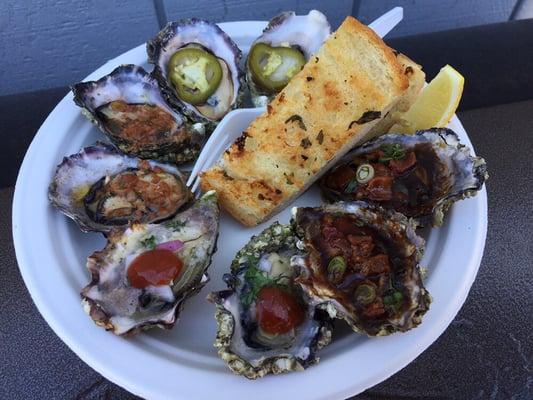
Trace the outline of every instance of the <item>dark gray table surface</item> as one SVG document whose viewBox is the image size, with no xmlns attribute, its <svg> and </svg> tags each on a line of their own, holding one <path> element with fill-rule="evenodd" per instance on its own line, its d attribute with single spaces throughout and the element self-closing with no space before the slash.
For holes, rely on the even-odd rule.
<svg viewBox="0 0 533 400">
<path fill-rule="evenodd" d="M 460 117 L 478 153 L 486 158 L 491 176 L 487 186 L 489 203 L 489 224 L 486 247 L 479 273 L 464 306 L 444 334 L 427 350 L 408 366 L 384 382 L 359 395 L 356 399 L 532 399 L 533 317 L 533 257 L 531 243 L 533 235 L 532 167 L 533 147 L 533 100 L 461 112 Z M 11 236 L 11 207 L 13 188 L 5 188 L 0 191 L 0 263 L 2 270 L 0 289 L 0 350 L 0 399 L 132 399 L 136 397 L 106 380 L 82 362 L 51 330 L 37 311 L 25 287 L 17 267 Z M 44 272 L 54 266 L 42 266 Z"/>
<path fill-rule="evenodd" d="M 491 176 L 487 186 L 489 203 L 489 223 L 486 247 L 479 273 L 465 304 L 456 318 L 440 338 L 411 364 L 384 382 L 359 395 L 356 399 L 533 399 L 533 253 L 531 245 L 533 234 L 533 202 L 531 192 L 533 185 L 533 50 L 533 20 L 522 21 L 395 39 L 390 44 L 423 65 L 430 78 L 447 62 L 457 67 L 467 78 L 465 92 L 459 115 L 478 153 L 486 158 Z M 105 379 L 82 362 L 49 328 L 32 302 L 18 270 L 11 237 L 11 206 L 15 176 L 26 148 L 41 122 L 66 92 L 66 87 L 51 90 L 0 97 L 0 130 L 3 139 L 0 154 L 0 285 L 0 399 L 131 399 L 135 397 Z M 42 266 L 44 272 L 54 266 Z"/>
</svg>

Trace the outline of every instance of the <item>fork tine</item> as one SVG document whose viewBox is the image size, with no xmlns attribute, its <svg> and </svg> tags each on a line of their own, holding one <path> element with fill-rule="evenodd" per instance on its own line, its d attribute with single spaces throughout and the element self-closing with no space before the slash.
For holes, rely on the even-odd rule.
<svg viewBox="0 0 533 400">
<path fill-rule="evenodd" d="M 199 178 L 195 180 L 193 185 L 191 189 L 191 190 L 195 195 L 199 193 L 196 192 L 199 192 Z"/>
<path fill-rule="evenodd" d="M 198 174 L 204 170 L 204 166 L 208 167 L 212 165 L 215 160 L 219 158 L 221 153 L 230 143 L 229 137 L 224 137 L 224 140 L 216 146 L 216 148 L 209 152 L 208 156 L 206 156 L 204 161 L 200 167 L 200 165 L 196 168 L 196 173 L 193 179 L 192 174 L 187 183 L 193 193 L 195 193 L 199 187 L 200 178 Z"/>
<path fill-rule="evenodd" d="M 372 29 L 382 38 L 388 34 L 398 23 L 402 21 L 403 17 L 403 7 L 395 7 L 368 25 Z"/>
<path fill-rule="evenodd" d="M 238 109 L 230 111 L 217 126 L 205 144 L 194 166 L 186 183 L 187 187 L 192 188 L 193 193 L 199 188 L 199 173 L 214 163 L 225 149 L 242 131 L 242 129 L 237 131 L 231 126 L 235 125 L 231 123 L 228 129 L 227 125 L 231 119 L 241 121 L 236 124 L 241 125 L 243 120 L 249 124 L 259 114 L 264 112 L 264 108 L 254 108 L 252 109 Z"/>
<path fill-rule="evenodd" d="M 203 165 L 203 160 L 199 159 L 201 158 L 199 157 L 196 162 L 191 172 L 187 181 L 186 186 L 191 187 L 192 183 L 193 184 L 197 177 L 198 173 L 200 169 Z M 199 155 L 202 156 L 202 154 Z"/>
<path fill-rule="evenodd" d="M 191 187 L 191 186 L 197 177 L 199 172 L 203 169 L 206 159 L 209 155 L 207 149 L 211 148 L 218 139 L 219 141 L 223 131 L 215 131 L 208 140 L 205 144 L 204 147 L 195 163 L 195 164 L 187 182 L 187 186 Z"/>
</svg>

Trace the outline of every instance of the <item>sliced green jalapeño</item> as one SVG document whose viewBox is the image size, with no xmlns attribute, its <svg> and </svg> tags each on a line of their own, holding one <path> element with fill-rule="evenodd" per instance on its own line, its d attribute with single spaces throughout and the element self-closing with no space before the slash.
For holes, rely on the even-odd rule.
<svg viewBox="0 0 533 400">
<path fill-rule="evenodd" d="M 304 56 L 299 50 L 289 47 L 272 47 L 264 43 L 256 43 L 251 50 L 248 59 L 248 66 L 255 82 L 264 89 L 268 91 L 275 92 L 279 91 L 284 88 L 293 76 L 301 70 L 306 62 Z"/>
<path fill-rule="evenodd" d="M 168 65 L 168 76 L 174 87 L 179 98 L 185 102 L 195 105 L 202 105 L 216 91 L 221 81 L 223 73 L 218 59 L 212 54 L 200 48 L 192 47 L 188 47 L 178 50 L 170 59 Z"/>
</svg>

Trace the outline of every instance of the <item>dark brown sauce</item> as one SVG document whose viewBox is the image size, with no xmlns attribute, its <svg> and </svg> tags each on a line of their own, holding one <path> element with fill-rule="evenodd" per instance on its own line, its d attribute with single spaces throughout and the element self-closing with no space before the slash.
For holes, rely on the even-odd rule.
<svg viewBox="0 0 533 400">
<path fill-rule="evenodd" d="M 312 272 L 311 280 L 315 283 L 329 286 L 335 289 L 337 299 L 343 304 L 349 304 L 355 311 L 358 316 L 360 324 L 370 333 L 377 333 L 380 326 L 409 306 L 408 293 L 402 282 L 415 263 L 413 257 L 405 257 L 401 250 L 406 247 L 401 237 L 391 238 L 385 236 L 377 229 L 371 226 L 365 225 L 353 215 L 345 214 L 326 214 L 320 211 L 309 208 L 299 214 L 297 224 L 304 228 L 307 239 L 315 250 L 314 254 L 320 267 Z M 371 251 L 366 254 L 363 261 L 358 263 L 349 253 L 353 248 L 343 249 L 349 235 L 371 238 L 373 245 Z M 328 264 L 333 256 L 342 255 L 346 260 L 347 267 L 343 279 L 337 283 L 331 282 L 328 278 Z M 357 288 L 364 284 L 373 290 L 376 296 L 370 301 L 362 302 Z M 388 262 L 374 263 L 374 266 L 388 265 L 388 268 L 379 269 L 365 268 L 369 262 L 376 258 Z M 394 298 L 395 294 L 402 299 L 396 299 L 391 305 L 389 300 Z M 330 226 L 335 230 L 335 235 L 330 230 Z M 377 225 L 384 222 L 376 221 Z"/>
<path fill-rule="evenodd" d="M 324 178 L 323 183 L 327 188 L 335 192 L 339 192 L 341 198 L 349 200 L 364 200 L 374 202 L 386 208 L 398 211 L 409 217 L 417 217 L 431 214 L 436 202 L 442 198 L 449 189 L 450 181 L 443 176 L 442 171 L 445 167 L 438 157 L 430 143 L 420 143 L 407 151 L 406 159 L 413 152 L 417 161 L 410 168 L 400 173 L 391 168 L 391 161 L 379 162 L 381 155 L 379 150 L 358 157 L 348 164 L 341 165 L 334 169 Z M 357 166 L 369 162 L 374 168 L 376 172 L 374 179 L 365 184 L 360 184 L 350 193 L 346 192 L 347 185 L 355 176 Z M 381 180 L 377 185 L 384 185 L 383 190 L 385 195 L 369 190 L 372 186 L 376 186 L 376 178 Z M 386 185 L 391 178 L 392 180 L 390 187 Z"/>
</svg>

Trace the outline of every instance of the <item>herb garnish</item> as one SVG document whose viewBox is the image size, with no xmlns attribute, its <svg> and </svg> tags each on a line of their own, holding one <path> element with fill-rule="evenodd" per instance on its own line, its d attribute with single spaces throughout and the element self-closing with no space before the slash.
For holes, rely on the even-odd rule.
<svg viewBox="0 0 533 400">
<path fill-rule="evenodd" d="M 241 292 L 240 299 L 243 306 L 247 307 L 251 305 L 256 298 L 259 292 L 263 287 L 270 286 L 278 286 L 285 287 L 285 285 L 279 284 L 279 281 L 287 276 L 281 275 L 274 278 L 268 277 L 265 272 L 258 269 L 255 265 L 251 265 L 245 273 L 244 278 L 249 286 L 247 292 Z"/>
<path fill-rule="evenodd" d="M 293 122 L 297 121 L 299 125 L 300 128 L 304 130 L 307 130 L 305 125 L 301 116 L 295 114 L 295 115 L 290 116 L 285 122 L 285 124 L 290 123 L 288 122 Z"/>
<path fill-rule="evenodd" d="M 357 120 L 355 120 L 350 123 L 348 129 L 351 129 L 354 124 L 356 124 L 360 125 L 372 121 L 381 117 L 381 112 L 379 111 L 367 111 L 362 114 L 362 116 Z"/>
<path fill-rule="evenodd" d="M 186 223 L 182 221 L 176 220 L 172 221 L 170 221 L 165 224 L 166 227 L 175 231 L 179 231 L 180 229 L 186 225 Z"/>
<path fill-rule="evenodd" d="M 289 174 L 288 176 L 285 172 L 284 175 L 286 179 L 286 183 L 289 185 L 293 185 L 293 181 L 290 179 Z M 291 176 L 294 177 L 294 173 L 291 173 Z"/>
<path fill-rule="evenodd" d="M 406 157 L 406 152 L 404 148 L 399 144 L 382 144 L 379 149 L 384 152 L 384 156 L 379 158 L 379 162 L 385 162 L 393 160 L 400 160 Z"/>
<path fill-rule="evenodd" d="M 307 138 L 305 138 L 301 140 L 300 146 L 304 148 L 305 149 L 306 149 L 313 145 L 312 144 L 310 140 Z"/>
<path fill-rule="evenodd" d="M 324 137 L 323 130 L 320 130 L 316 138 L 316 139 L 320 145 L 323 143 Z"/>
<path fill-rule="evenodd" d="M 151 250 L 155 249 L 156 245 L 157 245 L 155 236 L 151 236 L 141 241 L 141 244 L 145 247 L 149 248 Z"/>
</svg>

